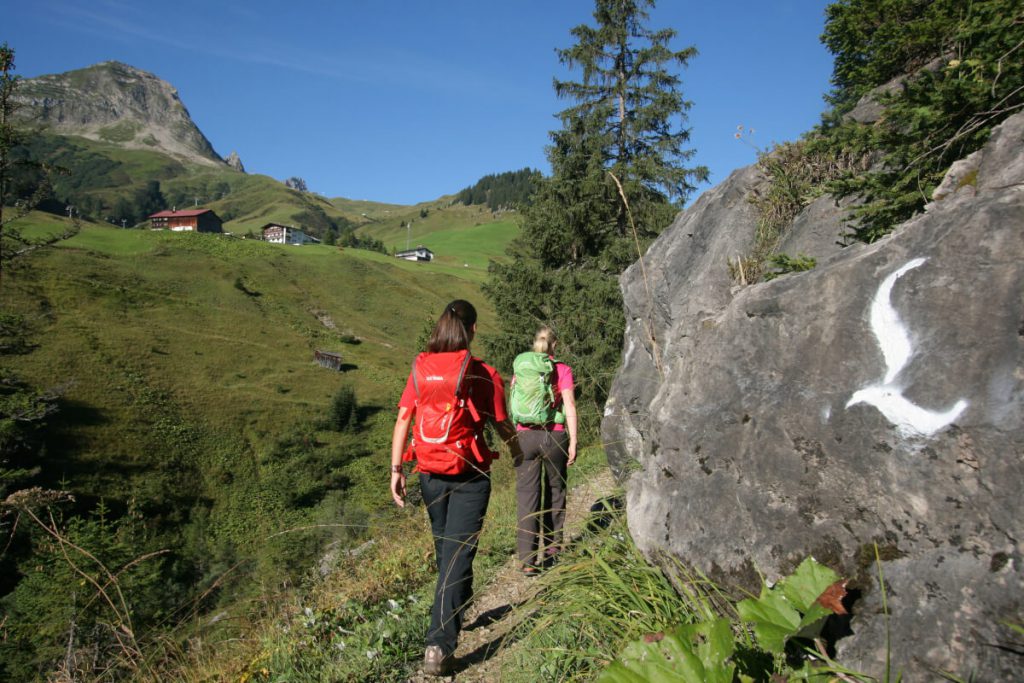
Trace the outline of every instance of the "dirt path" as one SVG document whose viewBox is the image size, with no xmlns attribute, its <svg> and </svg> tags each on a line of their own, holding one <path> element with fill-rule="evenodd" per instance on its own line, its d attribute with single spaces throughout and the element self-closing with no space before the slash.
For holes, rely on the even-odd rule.
<svg viewBox="0 0 1024 683">
<path fill-rule="evenodd" d="M 457 660 L 455 675 L 443 678 L 426 676 L 419 672 L 409 679 L 408 683 L 431 683 L 441 681 L 457 681 L 461 683 L 501 683 L 501 665 L 515 644 L 506 640 L 515 623 L 512 618 L 515 608 L 529 598 L 535 589 L 536 579 L 522 575 L 519 570 L 521 564 L 512 556 L 483 590 L 477 593 L 476 599 L 469 609 L 464 620 L 464 628 L 456 654 Z M 568 541 L 578 535 L 594 503 L 614 490 L 615 484 L 610 472 L 606 470 L 568 491 L 565 527 Z"/>
</svg>

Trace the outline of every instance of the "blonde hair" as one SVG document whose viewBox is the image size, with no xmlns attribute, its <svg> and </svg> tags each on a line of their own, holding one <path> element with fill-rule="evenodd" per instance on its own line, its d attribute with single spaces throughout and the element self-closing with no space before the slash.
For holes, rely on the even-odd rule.
<svg viewBox="0 0 1024 683">
<path fill-rule="evenodd" d="M 533 352 L 551 354 L 557 341 L 554 331 L 549 327 L 545 326 L 540 328 L 536 333 L 532 348 Z"/>
</svg>

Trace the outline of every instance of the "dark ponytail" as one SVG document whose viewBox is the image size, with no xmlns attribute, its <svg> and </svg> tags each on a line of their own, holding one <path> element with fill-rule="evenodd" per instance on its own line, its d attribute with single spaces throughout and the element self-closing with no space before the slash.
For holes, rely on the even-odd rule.
<svg viewBox="0 0 1024 683">
<path fill-rule="evenodd" d="M 469 348 L 473 333 L 472 329 L 476 322 L 477 314 L 472 304 L 464 300 L 456 300 L 448 304 L 439 319 L 429 339 L 426 350 L 430 353 L 437 353 L 458 351 Z"/>
</svg>

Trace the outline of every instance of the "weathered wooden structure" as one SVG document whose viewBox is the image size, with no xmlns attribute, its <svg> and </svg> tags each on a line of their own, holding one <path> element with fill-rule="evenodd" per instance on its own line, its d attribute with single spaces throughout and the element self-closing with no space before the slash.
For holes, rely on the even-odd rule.
<svg viewBox="0 0 1024 683">
<path fill-rule="evenodd" d="M 339 371 L 341 370 L 342 360 L 341 354 L 337 352 L 318 350 L 314 350 L 314 360 L 323 367 L 334 370 Z"/>
</svg>

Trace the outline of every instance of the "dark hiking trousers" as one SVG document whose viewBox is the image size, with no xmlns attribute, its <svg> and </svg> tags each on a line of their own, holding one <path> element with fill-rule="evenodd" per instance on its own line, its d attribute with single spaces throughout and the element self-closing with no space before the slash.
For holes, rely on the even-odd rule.
<svg viewBox="0 0 1024 683">
<path fill-rule="evenodd" d="M 437 645 L 448 655 L 455 651 L 462 625 L 463 612 L 473 594 L 473 563 L 478 547 L 478 542 L 489 500 L 491 485 L 489 475 L 475 472 L 454 476 L 420 473 L 420 485 L 433 533 L 438 576 L 426 645 Z"/>
<path fill-rule="evenodd" d="M 546 558 L 546 552 L 554 553 L 561 549 L 566 500 L 566 484 L 569 438 L 567 432 L 542 429 L 520 430 L 516 434 L 524 457 L 515 463 L 518 518 L 517 529 L 517 556 L 524 565 L 541 566 Z"/>
</svg>

